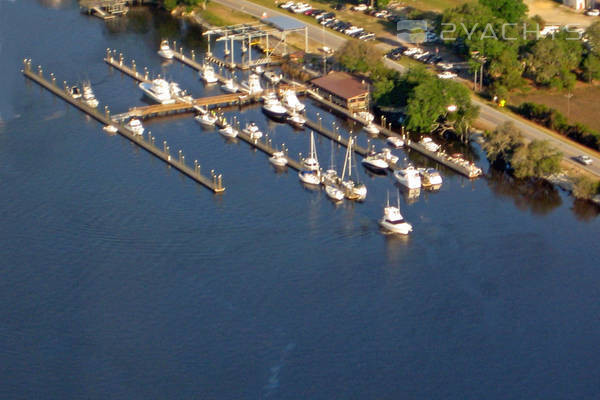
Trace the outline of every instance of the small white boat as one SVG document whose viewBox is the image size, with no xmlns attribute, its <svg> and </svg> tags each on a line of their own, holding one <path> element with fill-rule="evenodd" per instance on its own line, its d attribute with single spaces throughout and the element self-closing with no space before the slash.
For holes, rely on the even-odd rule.
<svg viewBox="0 0 600 400">
<path fill-rule="evenodd" d="M 364 130 L 368 133 L 372 135 L 376 135 L 380 132 L 376 125 L 372 123 L 370 123 L 364 127 Z"/>
<path fill-rule="evenodd" d="M 251 123 L 247 123 L 244 129 L 242 129 L 242 132 L 246 134 L 252 139 L 260 139 L 263 135 L 259 128 L 255 122 L 249 122 Z"/>
<path fill-rule="evenodd" d="M 207 83 L 216 83 L 218 80 L 217 76 L 215 75 L 214 68 L 209 64 L 204 64 L 202 68 L 199 72 L 201 79 Z"/>
<path fill-rule="evenodd" d="M 219 130 L 219 133 L 224 136 L 228 138 L 236 138 L 239 132 L 230 125 L 227 125 L 227 126 Z"/>
<path fill-rule="evenodd" d="M 72 86 L 69 90 L 69 91 L 71 95 L 74 99 L 78 99 L 82 97 L 82 94 L 80 90 L 77 86 Z"/>
<path fill-rule="evenodd" d="M 296 128 L 301 129 L 303 128 L 306 122 L 306 119 L 301 115 L 297 113 L 293 112 L 291 115 L 286 118 L 287 122 L 291 125 Z"/>
<path fill-rule="evenodd" d="M 142 82 L 138 85 L 141 90 L 149 97 L 155 101 L 162 104 L 172 104 L 175 102 L 175 98 L 173 98 L 170 84 L 166 80 L 161 78 L 157 78 L 149 82 Z"/>
<path fill-rule="evenodd" d="M 259 75 L 255 74 L 250 74 L 247 81 L 242 82 L 241 86 L 244 91 L 251 95 L 254 95 L 259 94 L 263 92 L 263 89 L 260 82 L 260 78 Z"/>
<path fill-rule="evenodd" d="M 388 192 L 387 204 L 384 210 L 384 214 L 382 218 L 379 222 L 380 226 L 390 232 L 395 233 L 406 235 L 410 233 L 413 229 L 412 225 L 405 221 L 400 211 L 400 205 L 399 194 L 398 197 L 398 202 L 397 207 L 390 206 L 389 201 L 389 194 Z"/>
<path fill-rule="evenodd" d="M 399 157 L 393 154 L 392 155 L 391 149 L 387 148 L 383 148 L 381 152 L 378 154 L 389 164 L 395 164 L 399 161 Z"/>
<path fill-rule="evenodd" d="M 226 80 L 224 85 L 221 85 L 221 89 L 226 92 L 231 93 L 235 93 L 239 91 L 239 87 L 232 78 Z"/>
<path fill-rule="evenodd" d="M 195 120 L 199 123 L 206 126 L 212 126 L 216 124 L 217 119 L 216 115 L 208 113 L 204 113 L 199 115 L 195 117 Z"/>
<path fill-rule="evenodd" d="M 379 154 L 373 153 L 364 158 L 361 162 L 364 166 L 374 172 L 379 173 L 385 173 L 389 166 L 388 162 Z"/>
<path fill-rule="evenodd" d="M 421 187 L 421 179 L 418 171 L 412 165 L 408 165 L 406 168 L 400 169 L 394 172 L 394 176 L 399 183 L 403 185 L 409 189 L 417 189 Z"/>
<path fill-rule="evenodd" d="M 430 137 L 423 137 L 419 142 L 425 149 L 431 152 L 436 152 L 440 149 L 440 145 L 436 144 Z"/>
<path fill-rule="evenodd" d="M 285 107 L 289 109 L 293 112 L 302 113 L 305 109 L 305 105 L 299 101 L 294 90 L 288 89 L 283 92 L 282 98 L 282 102 Z"/>
<path fill-rule="evenodd" d="M 99 103 L 95 96 L 91 86 L 91 82 L 84 82 L 82 85 L 83 95 L 82 93 L 82 98 L 85 103 L 89 106 L 95 108 L 97 107 Z"/>
<path fill-rule="evenodd" d="M 263 75 L 272 85 L 276 84 L 280 82 L 282 78 L 282 74 L 276 74 L 275 72 L 271 71 L 265 71 L 263 74 Z"/>
<path fill-rule="evenodd" d="M 113 134 L 117 132 L 118 132 L 118 128 L 113 125 L 107 125 L 102 128 L 105 132 Z"/>
<path fill-rule="evenodd" d="M 363 120 L 368 121 L 366 122 L 371 123 L 374 119 L 374 115 L 367 111 L 360 111 L 362 112 L 358 112 L 357 116 Z"/>
<path fill-rule="evenodd" d="M 169 44 L 168 40 L 165 40 L 161 41 L 160 46 L 158 52 L 159 56 L 166 59 L 172 59 L 174 55 L 174 53 L 170 47 Z"/>
<path fill-rule="evenodd" d="M 421 183 L 423 187 L 430 188 L 428 187 L 434 188 L 438 188 L 442 185 L 443 181 L 440 173 L 436 169 L 432 168 L 419 168 L 418 170 L 421 177 Z"/>
<path fill-rule="evenodd" d="M 325 184 L 325 190 L 328 197 L 333 200 L 337 202 L 341 201 L 343 200 L 345 196 L 344 191 L 335 185 L 331 184 L 327 183 L 329 184 Z"/>
<path fill-rule="evenodd" d="M 311 185 L 320 185 L 321 181 L 320 176 L 318 171 L 307 171 L 303 170 L 298 173 L 299 177 L 299 178 L 303 183 Z"/>
<path fill-rule="evenodd" d="M 288 161 L 287 160 L 283 151 L 277 151 L 273 153 L 273 155 L 269 158 L 269 162 L 276 166 L 281 167 L 282 167 L 286 166 Z"/>
<path fill-rule="evenodd" d="M 130 121 L 126 124 L 126 128 L 127 128 L 133 132 L 133 134 L 143 136 L 144 128 L 140 120 L 136 118 L 133 118 L 129 120 Z"/>
<path fill-rule="evenodd" d="M 395 148 L 399 148 L 404 146 L 404 141 L 402 138 L 395 136 L 389 136 L 386 141 L 387 141 L 388 144 Z"/>
<path fill-rule="evenodd" d="M 264 73 L 264 69 L 263 67 L 259 65 L 260 66 L 255 67 L 254 71 L 256 74 L 260 74 Z"/>
</svg>

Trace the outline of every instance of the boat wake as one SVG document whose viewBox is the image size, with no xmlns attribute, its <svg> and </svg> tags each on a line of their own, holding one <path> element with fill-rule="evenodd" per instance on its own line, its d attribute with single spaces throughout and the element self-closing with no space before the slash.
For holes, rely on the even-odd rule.
<svg viewBox="0 0 600 400">
<path fill-rule="evenodd" d="M 279 362 L 270 368 L 270 374 L 267 383 L 264 387 L 263 394 L 260 399 L 269 397 L 280 387 L 279 376 L 280 372 L 285 363 L 286 358 L 291 351 L 296 347 L 295 343 L 291 342 L 286 345 L 281 354 Z"/>
</svg>

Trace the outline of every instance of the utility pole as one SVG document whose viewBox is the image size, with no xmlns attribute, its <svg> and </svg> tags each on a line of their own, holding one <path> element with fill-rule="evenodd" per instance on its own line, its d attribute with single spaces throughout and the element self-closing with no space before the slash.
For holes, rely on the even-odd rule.
<svg viewBox="0 0 600 400">
<path fill-rule="evenodd" d="M 568 109 L 567 116 L 567 120 L 570 119 L 570 100 L 574 95 L 573 93 L 572 95 L 570 88 L 569 91 L 567 95 L 564 96 L 567 97 L 568 103 Z"/>
</svg>

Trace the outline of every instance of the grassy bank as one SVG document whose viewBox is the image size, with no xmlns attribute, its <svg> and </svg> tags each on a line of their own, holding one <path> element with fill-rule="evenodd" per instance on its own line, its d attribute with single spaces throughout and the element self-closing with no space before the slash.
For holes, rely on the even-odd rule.
<svg viewBox="0 0 600 400">
<path fill-rule="evenodd" d="M 243 12 L 234 10 L 213 2 L 209 2 L 204 10 L 199 7 L 195 10 L 195 14 L 203 20 L 212 25 L 218 26 L 222 26 L 246 23 L 256 22 L 259 20 Z"/>
</svg>

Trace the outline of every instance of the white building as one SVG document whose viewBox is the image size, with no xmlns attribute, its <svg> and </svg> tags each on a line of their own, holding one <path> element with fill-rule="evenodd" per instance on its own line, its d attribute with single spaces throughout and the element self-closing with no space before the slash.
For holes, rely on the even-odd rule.
<svg viewBox="0 0 600 400">
<path fill-rule="evenodd" d="M 596 0 L 562 0 L 564 4 L 575 9 L 576 10 L 584 10 L 588 8 L 595 8 L 596 6 Z"/>
</svg>

